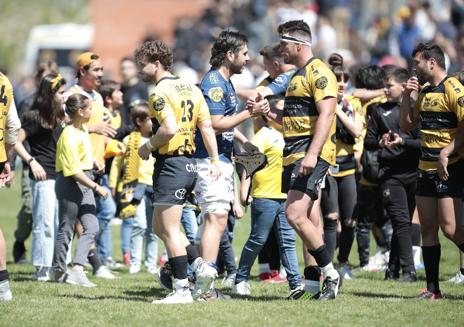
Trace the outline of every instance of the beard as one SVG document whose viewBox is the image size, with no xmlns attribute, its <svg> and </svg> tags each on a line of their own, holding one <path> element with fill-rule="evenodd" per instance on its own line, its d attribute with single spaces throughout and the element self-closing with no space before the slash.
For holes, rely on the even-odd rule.
<svg viewBox="0 0 464 327">
<path fill-rule="evenodd" d="M 245 65 L 243 64 L 240 65 L 235 63 L 231 63 L 230 68 L 230 70 L 232 74 L 241 74 L 243 71 Z"/>
</svg>

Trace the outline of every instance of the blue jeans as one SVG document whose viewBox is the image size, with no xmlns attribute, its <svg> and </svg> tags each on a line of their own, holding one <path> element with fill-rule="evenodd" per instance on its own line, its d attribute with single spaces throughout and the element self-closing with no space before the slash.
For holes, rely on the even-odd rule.
<svg viewBox="0 0 464 327">
<path fill-rule="evenodd" d="M 134 218 L 127 218 L 122 221 L 120 234 L 121 240 L 121 244 L 120 244 L 123 255 L 126 253 L 130 252 L 131 242 L 131 238 L 134 221 Z"/>
<path fill-rule="evenodd" d="M 58 203 L 55 191 L 55 180 L 49 179 L 50 180 L 41 181 L 31 180 L 32 192 L 32 214 L 33 218 L 32 231 L 32 264 L 37 267 L 51 267 L 52 265 L 55 239 L 58 228 Z"/>
<path fill-rule="evenodd" d="M 145 265 L 149 268 L 156 268 L 157 264 L 158 244 L 158 239 L 153 230 L 152 224 L 153 208 L 152 196 L 147 194 L 141 201 L 137 207 L 137 208 L 133 223 L 131 237 L 131 265 L 137 265 L 141 266 L 142 259 L 143 245 L 144 237 L 146 241 L 145 252 Z"/>
<path fill-rule="evenodd" d="M 97 248 L 99 257 L 103 264 L 107 263 L 108 257 L 112 257 L 112 236 L 111 229 L 109 223 L 111 219 L 115 217 L 116 209 L 116 205 L 109 188 L 109 178 L 107 174 L 104 174 L 101 179 L 101 186 L 105 187 L 108 192 L 108 196 L 107 200 L 102 197 L 96 197 L 96 201 L 97 213 L 96 215 L 98 219 L 100 232 L 99 233 L 96 240 L 97 244 Z"/>
<path fill-rule="evenodd" d="M 273 230 L 276 234 L 281 256 L 282 263 L 287 273 L 290 289 L 300 286 L 301 282 L 301 274 L 300 276 L 296 248 L 296 238 L 294 230 L 289 224 L 286 217 L 284 208 L 285 200 L 281 199 L 268 199 L 254 198 L 252 204 L 251 221 L 252 223 L 250 235 L 242 251 L 236 278 L 236 283 L 248 280 L 251 269 L 254 262 L 261 249 L 264 245 L 270 232 Z"/>
<path fill-rule="evenodd" d="M 195 238 L 197 234 L 198 230 L 198 222 L 197 217 L 195 211 L 195 209 L 191 207 L 184 207 L 182 213 L 181 222 L 185 232 L 187 238 L 190 242 L 192 244 L 196 243 L 195 242 Z"/>
</svg>

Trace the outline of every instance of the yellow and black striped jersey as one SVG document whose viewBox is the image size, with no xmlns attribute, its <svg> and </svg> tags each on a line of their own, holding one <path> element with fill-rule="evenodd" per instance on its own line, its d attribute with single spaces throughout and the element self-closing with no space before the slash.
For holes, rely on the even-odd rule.
<svg viewBox="0 0 464 327">
<path fill-rule="evenodd" d="M 177 127 L 177 131 L 174 137 L 165 144 L 155 151 L 155 155 L 168 155 L 172 156 L 179 155 L 192 155 L 195 151 L 194 135 L 197 123 L 210 118 L 209 109 L 200 89 L 194 85 L 185 81 L 178 77 L 165 77 L 159 81 L 155 88 L 154 93 L 150 95 L 149 104 L 150 116 L 153 122 L 153 135 L 155 134 L 161 123 L 167 116 L 175 116 Z"/>
<path fill-rule="evenodd" d="M 311 58 L 305 66 L 297 70 L 291 79 L 285 95 L 285 103 L 283 113 L 283 133 L 285 141 L 285 146 L 283 154 L 283 165 L 286 166 L 296 161 L 304 156 L 311 143 L 319 113 L 316 106 L 316 103 L 328 97 L 337 97 L 337 93 L 338 87 L 336 78 L 332 71 L 320 59 Z M 335 164 L 336 151 L 335 146 L 335 131 L 336 123 L 335 116 L 329 132 L 329 135 L 319 156 L 330 164 Z"/>
<path fill-rule="evenodd" d="M 0 73 L 0 163 L 7 161 L 7 156 L 5 148 L 5 137 L 4 135 L 7 122 L 7 118 L 9 109 L 13 98 L 13 88 L 11 83 L 7 77 L 4 74 Z"/>
<path fill-rule="evenodd" d="M 419 118 L 421 126 L 421 155 L 419 165 L 419 169 L 424 170 L 435 170 L 441 149 L 448 145 L 455 137 L 457 132 L 459 123 L 464 119 L 464 87 L 455 77 L 447 77 L 436 86 L 426 85 L 421 91 L 414 108 L 415 116 Z M 459 154 L 454 154 L 449 159 L 450 164 L 454 163 L 459 160 Z"/>
</svg>

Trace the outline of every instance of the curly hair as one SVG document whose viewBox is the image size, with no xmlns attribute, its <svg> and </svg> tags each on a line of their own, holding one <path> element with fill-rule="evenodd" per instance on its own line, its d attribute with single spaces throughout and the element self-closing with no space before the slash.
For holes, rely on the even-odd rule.
<svg viewBox="0 0 464 327">
<path fill-rule="evenodd" d="M 137 48 L 134 53 L 134 57 L 137 64 L 140 66 L 142 61 L 146 59 L 151 63 L 153 63 L 158 60 L 166 71 L 171 71 L 173 64 L 173 54 L 171 50 L 163 41 L 159 40 L 155 40 L 153 41 L 147 41 Z"/>
<path fill-rule="evenodd" d="M 211 51 L 210 63 L 212 67 L 217 68 L 221 66 L 225 61 L 226 55 L 228 51 L 232 51 L 234 54 L 238 54 L 241 48 L 247 44 L 248 40 L 247 36 L 240 32 L 236 31 L 231 31 L 227 30 L 220 33 L 220 34 L 213 44 Z"/>
<path fill-rule="evenodd" d="M 279 35 L 286 34 L 296 34 L 302 37 L 307 38 L 311 43 L 312 39 L 312 34 L 310 28 L 308 24 L 302 20 L 293 20 L 284 23 L 278 26 L 278 33 Z"/>
</svg>

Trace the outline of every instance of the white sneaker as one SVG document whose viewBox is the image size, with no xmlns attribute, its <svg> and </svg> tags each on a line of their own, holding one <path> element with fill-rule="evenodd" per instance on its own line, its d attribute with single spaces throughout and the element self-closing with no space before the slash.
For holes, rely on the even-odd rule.
<svg viewBox="0 0 464 327">
<path fill-rule="evenodd" d="M 202 260 L 198 265 L 195 272 L 196 274 L 196 281 L 194 290 L 192 295 L 195 300 L 199 298 L 202 295 L 209 291 L 213 285 L 214 281 L 217 277 L 217 270 L 206 262 Z"/>
<path fill-rule="evenodd" d="M 185 290 L 179 291 L 174 291 L 167 295 L 165 299 L 155 300 L 151 303 L 156 304 L 182 304 L 193 303 L 193 299 L 190 291 L 187 287 Z"/>
<path fill-rule="evenodd" d="M 456 273 L 455 276 L 448 280 L 448 282 L 450 282 L 456 284 L 460 284 L 464 282 L 464 276 L 460 271 Z"/>
<path fill-rule="evenodd" d="M 225 277 L 223 279 L 221 283 L 223 287 L 228 288 L 230 288 L 229 289 L 233 287 L 235 283 L 236 273 L 233 273 L 229 274 Z"/>
<path fill-rule="evenodd" d="M 42 282 L 46 282 L 50 280 L 50 268 L 46 267 L 41 267 L 34 273 L 33 274 L 32 279 L 36 281 Z"/>
<path fill-rule="evenodd" d="M 141 270 L 141 266 L 137 264 L 131 264 L 129 268 L 129 273 L 131 274 L 135 274 L 140 272 Z"/>
<path fill-rule="evenodd" d="M 93 283 L 89 281 L 84 271 L 71 269 L 67 274 L 65 282 L 69 284 L 81 286 L 86 287 L 96 287 L 96 284 Z"/>
<path fill-rule="evenodd" d="M 251 288 L 247 281 L 242 281 L 234 285 L 232 289 L 234 293 L 241 295 L 250 295 L 251 293 Z"/>
<path fill-rule="evenodd" d="M 343 264 L 339 267 L 338 271 L 340 275 L 343 279 L 350 280 L 354 279 L 354 276 L 348 264 Z"/>
<path fill-rule="evenodd" d="M 148 267 L 147 268 L 147 272 L 150 274 L 154 275 L 158 275 L 159 270 L 158 269 L 156 266 L 150 266 Z"/>
<path fill-rule="evenodd" d="M 117 277 L 105 266 L 101 266 L 94 274 L 94 276 L 98 278 L 109 279 L 116 279 Z"/>
<path fill-rule="evenodd" d="M 11 301 L 13 298 L 12 293 L 10 289 L 8 280 L 0 282 L 0 301 Z"/>
</svg>

